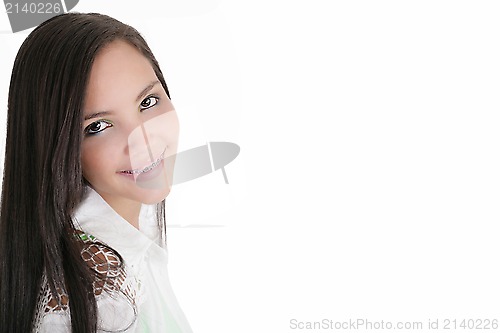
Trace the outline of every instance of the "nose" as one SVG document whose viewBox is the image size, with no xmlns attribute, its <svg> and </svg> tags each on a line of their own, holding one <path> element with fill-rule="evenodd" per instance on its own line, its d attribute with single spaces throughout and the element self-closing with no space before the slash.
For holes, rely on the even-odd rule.
<svg viewBox="0 0 500 333">
<path fill-rule="evenodd" d="M 127 145 L 129 154 L 132 160 L 138 159 L 141 160 L 145 160 L 143 155 L 147 154 L 147 159 L 152 161 L 154 157 L 153 156 L 151 144 L 151 140 L 154 135 L 151 131 L 147 129 L 147 128 L 143 122 L 139 122 L 129 133 L 127 139 Z"/>
<path fill-rule="evenodd" d="M 152 146 L 156 136 L 154 125 L 148 123 L 138 117 L 137 118 L 128 120 L 126 124 L 124 124 L 124 134 L 125 152 L 129 157 L 133 168 L 142 167 L 142 164 L 153 162 L 155 158 Z"/>
<path fill-rule="evenodd" d="M 178 121 L 175 111 L 160 114 L 148 119 L 140 115 L 136 118 L 128 119 L 125 128 L 126 140 L 125 145 L 126 153 L 129 157 L 133 169 L 142 169 L 152 163 L 156 162 L 161 156 L 166 157 L 176 152 L 176 145 L 178 133 Z"/>
</svg>

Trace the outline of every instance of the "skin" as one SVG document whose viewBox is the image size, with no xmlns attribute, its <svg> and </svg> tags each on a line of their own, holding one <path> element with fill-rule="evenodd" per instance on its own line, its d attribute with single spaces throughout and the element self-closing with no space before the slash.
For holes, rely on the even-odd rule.
<svg viewBox="0 0 500 333">
<path fill-rule="evenodd" d="M 106 46 L 96 57 L 91 72 L 85 98 L 83 127 L 84 135 L 81 158 L 84 177 L 108 204 L 134 227 L 139 228 L 138 217 L 142 203 L 151 204 L 160 202 L 167 197 L 170 191 L 178 141 L 179 127 L 177 115 L 164 89 L 158 80 L 148 59 L 126 41 L 117 40 Z M 136 170 L 133 174 L 121 172 L 126 170 Z"/>
</svg>

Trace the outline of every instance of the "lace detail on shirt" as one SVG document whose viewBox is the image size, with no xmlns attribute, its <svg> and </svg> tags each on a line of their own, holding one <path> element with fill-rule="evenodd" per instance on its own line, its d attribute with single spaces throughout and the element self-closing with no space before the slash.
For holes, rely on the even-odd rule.
<svg viewBox="0 0 500 333">
<path fill-rule="evenodd" d="M 120 302 L 122 300 L 126 301 L 132 308 L 134 317 L 129 326 L 133 323 L 137 314 L 137 300 L 140 283 L 138 279 L 127 274 L 126 266 L 115 252 L 100 242 L 94 237 L 79 231 L 77 235 L 85 244 L 81 252 L 82 259 L 97 273 L 96 278 L 93 282 L 93 288 L 98 307 L 98 326 L 106 326 L 106 318 L 99 318 L 101 303 L 105 308 L 108 300 Z M 55 313 L 66 316 L 70 322 L 69 300 L 66 291 L 59 289 L 56 290 L 57 294 L 55 296 L 51 291 L 47 278 L 44 274 L 42 282 L 42 286 L 35 318 L 35 332 L 38 332 L 41 328 L 43 317 L 49 314 Z M 100 327 L 101 330 L 108 331 L 105 327 Z M 126 330 L 128 327 L 124 329 L 117 329 L 117 331 Z"/>
</svg>

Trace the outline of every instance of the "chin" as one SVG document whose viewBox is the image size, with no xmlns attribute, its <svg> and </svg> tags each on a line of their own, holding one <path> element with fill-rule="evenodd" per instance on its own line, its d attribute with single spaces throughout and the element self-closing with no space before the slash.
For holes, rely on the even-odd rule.
<svg viewBox="0 0 500 333">
<path fill-rule="evenodd" d="M 159 203 L 164 200 L 168 196 L 170 192 L 170 188 L 166 188 L 159 191 L 158 190 L 150 191 L 149 191 L 142 196 L 141 197 L 139 201 L 145 204 L 151 205 Z"/>
</svg>

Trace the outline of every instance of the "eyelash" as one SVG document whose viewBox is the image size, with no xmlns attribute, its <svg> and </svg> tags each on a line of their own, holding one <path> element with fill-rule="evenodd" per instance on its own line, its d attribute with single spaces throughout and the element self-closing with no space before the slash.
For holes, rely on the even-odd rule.
<svg viewBox="0 0 500 333">
<path fill-rule="evenodd" d="M 159 100 L 159 97 L 154 95 L 151 95 L 147 97 L 140 103 L 139 109 L 142 111 L 143 111 L 152 107 L 158 104 Z M 143 103 L 148 100 L 153 98 L 155 101 L 155 103 L 154 104 L 149 106 L 142 109 L 141 107 L 142 103 Z"/>
<path fill-rule="evenodd" d="M 113 126 L 113 123 L 108 120 L 102 119 L 89 124 L 84 130 L 84 135 L 89 136 L 97 134 L 103 131 L 107 128 Z M 160 98 L 159 97 L 154 95 L 151 95 L 147 97 L 139 104 L 139 109 L 141 112 L 153 107 L 158 104 Z M 103 128 L 95 132 L 91 132 L 90 128 L 94 125 L 95 125 L 100 123 L 105 123 L 108 125 Z M 154 104 L 150 105 L 146 107 L 141 107 L 144 102 L 151 99 L 154 99 Z"/>
<path fill-rule="evenodd" d="M 93 135 L 97 134 L 101 132 L 105 129 L 109 127 L 113 126 L 112 122 L 102 119 L 89 124 L 84 130 L 84 134 L 87 136 Z M 104 123 L 108 125 L 105 127 L 95 132 L 91 132 L 91 127 L 100 123 Z"/>
</svg>

